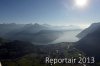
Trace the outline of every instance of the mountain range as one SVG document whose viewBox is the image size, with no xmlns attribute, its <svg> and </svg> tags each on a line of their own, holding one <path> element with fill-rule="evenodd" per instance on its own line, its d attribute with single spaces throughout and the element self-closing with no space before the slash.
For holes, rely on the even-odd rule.
<svg viewBox="0 0 100 66">
<path fill-rule="evenodd" d="M 66 36 L 69 31 L 70 33 L 69 32 L 70 36 L 73 35 L 74 35 L 74 37 L 72 36 L 73 37 L 69 39 L 77 38 L 75 37 L 77 33 L 78 34 L 81 30 L 79 27 L 71 25 L 72 26 L 52 26 L 47 24 L 43 24 L 41 25 L 37 23 L 33 24 L 17 24 L 11 23 L 13 24 L 0 24 L 0 28 L 3 28 L 1 29 L 0 30 L 0 37 L 4 38 L 8 40 L 13 40 L 11 41 L 16 40 L 18 40 L 31 42 L 37 44 L 46 44 L 51 43 L 55 42 L 53 43 L 58 42 L 54 40 L 57 40 L 61 37 L 63 36 L 64 38 L 63 34 L 64 34 L 64 36 L 66 31 Z M 70 31 L 75 31 L 73 33 Z M 64 40 L 60 41 L 60 42 L 64 42 L 62 41 Z M 72 40 L 75 41 L 77 40 Z M 76 34 L 73 34 L 74 33 Z"/>
</svg>

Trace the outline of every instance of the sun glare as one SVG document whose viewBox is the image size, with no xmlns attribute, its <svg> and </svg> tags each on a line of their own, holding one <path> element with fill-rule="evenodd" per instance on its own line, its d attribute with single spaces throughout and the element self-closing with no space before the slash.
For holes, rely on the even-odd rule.
<svg viewBox="0 0 100 66">
<path fill-rule="evenodd" d="M 87 5 L 88 1 L 89 0 L 75 0 L 75 2 L 76 6 L 81 7 L 85 7 Z"/>
</svg>

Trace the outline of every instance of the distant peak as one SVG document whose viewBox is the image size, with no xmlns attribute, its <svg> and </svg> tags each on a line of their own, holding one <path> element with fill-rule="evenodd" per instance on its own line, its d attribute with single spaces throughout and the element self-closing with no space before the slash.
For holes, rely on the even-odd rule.
<svg viewBox="0 0 100 66">
<path fill-rule="evenodd" d="M 34 23 L 34 25 L 40 25 L 38 23 Z"/>
</svg>

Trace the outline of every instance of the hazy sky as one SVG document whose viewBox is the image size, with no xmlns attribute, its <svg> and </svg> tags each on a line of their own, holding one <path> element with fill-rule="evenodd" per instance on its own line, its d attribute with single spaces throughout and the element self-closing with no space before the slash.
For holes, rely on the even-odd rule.
<svg viewBox="0 0 100 66">
<path fill-rule="evenodd" d="M 44 23 L 58 25 L 71 25 L 69 24 L 76 25 L 86 25 L 90 24 L 94 22 L 99 22 L 100 20 L 100 0 L 88 0 L 87 6 L 81 7 L 76 7 L 75 5 L 75 1 L 73 0 L 0 0 L 0 23 L 14 23 L 12 22 L 17 23 L 35 23 L 35 22 L 43 24 Z"/>
</svg>

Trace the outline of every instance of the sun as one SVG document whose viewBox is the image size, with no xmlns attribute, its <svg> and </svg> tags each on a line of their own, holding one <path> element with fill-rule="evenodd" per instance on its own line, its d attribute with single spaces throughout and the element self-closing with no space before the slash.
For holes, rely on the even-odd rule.
<svg viewBox="0 0 100 66">
<path fill-rule="evenodd" d="M 88 4 L 88 0 L 75 0 L 75 2 L 76 6 L 80 7 L 84 7 Z"/>
</svg>

